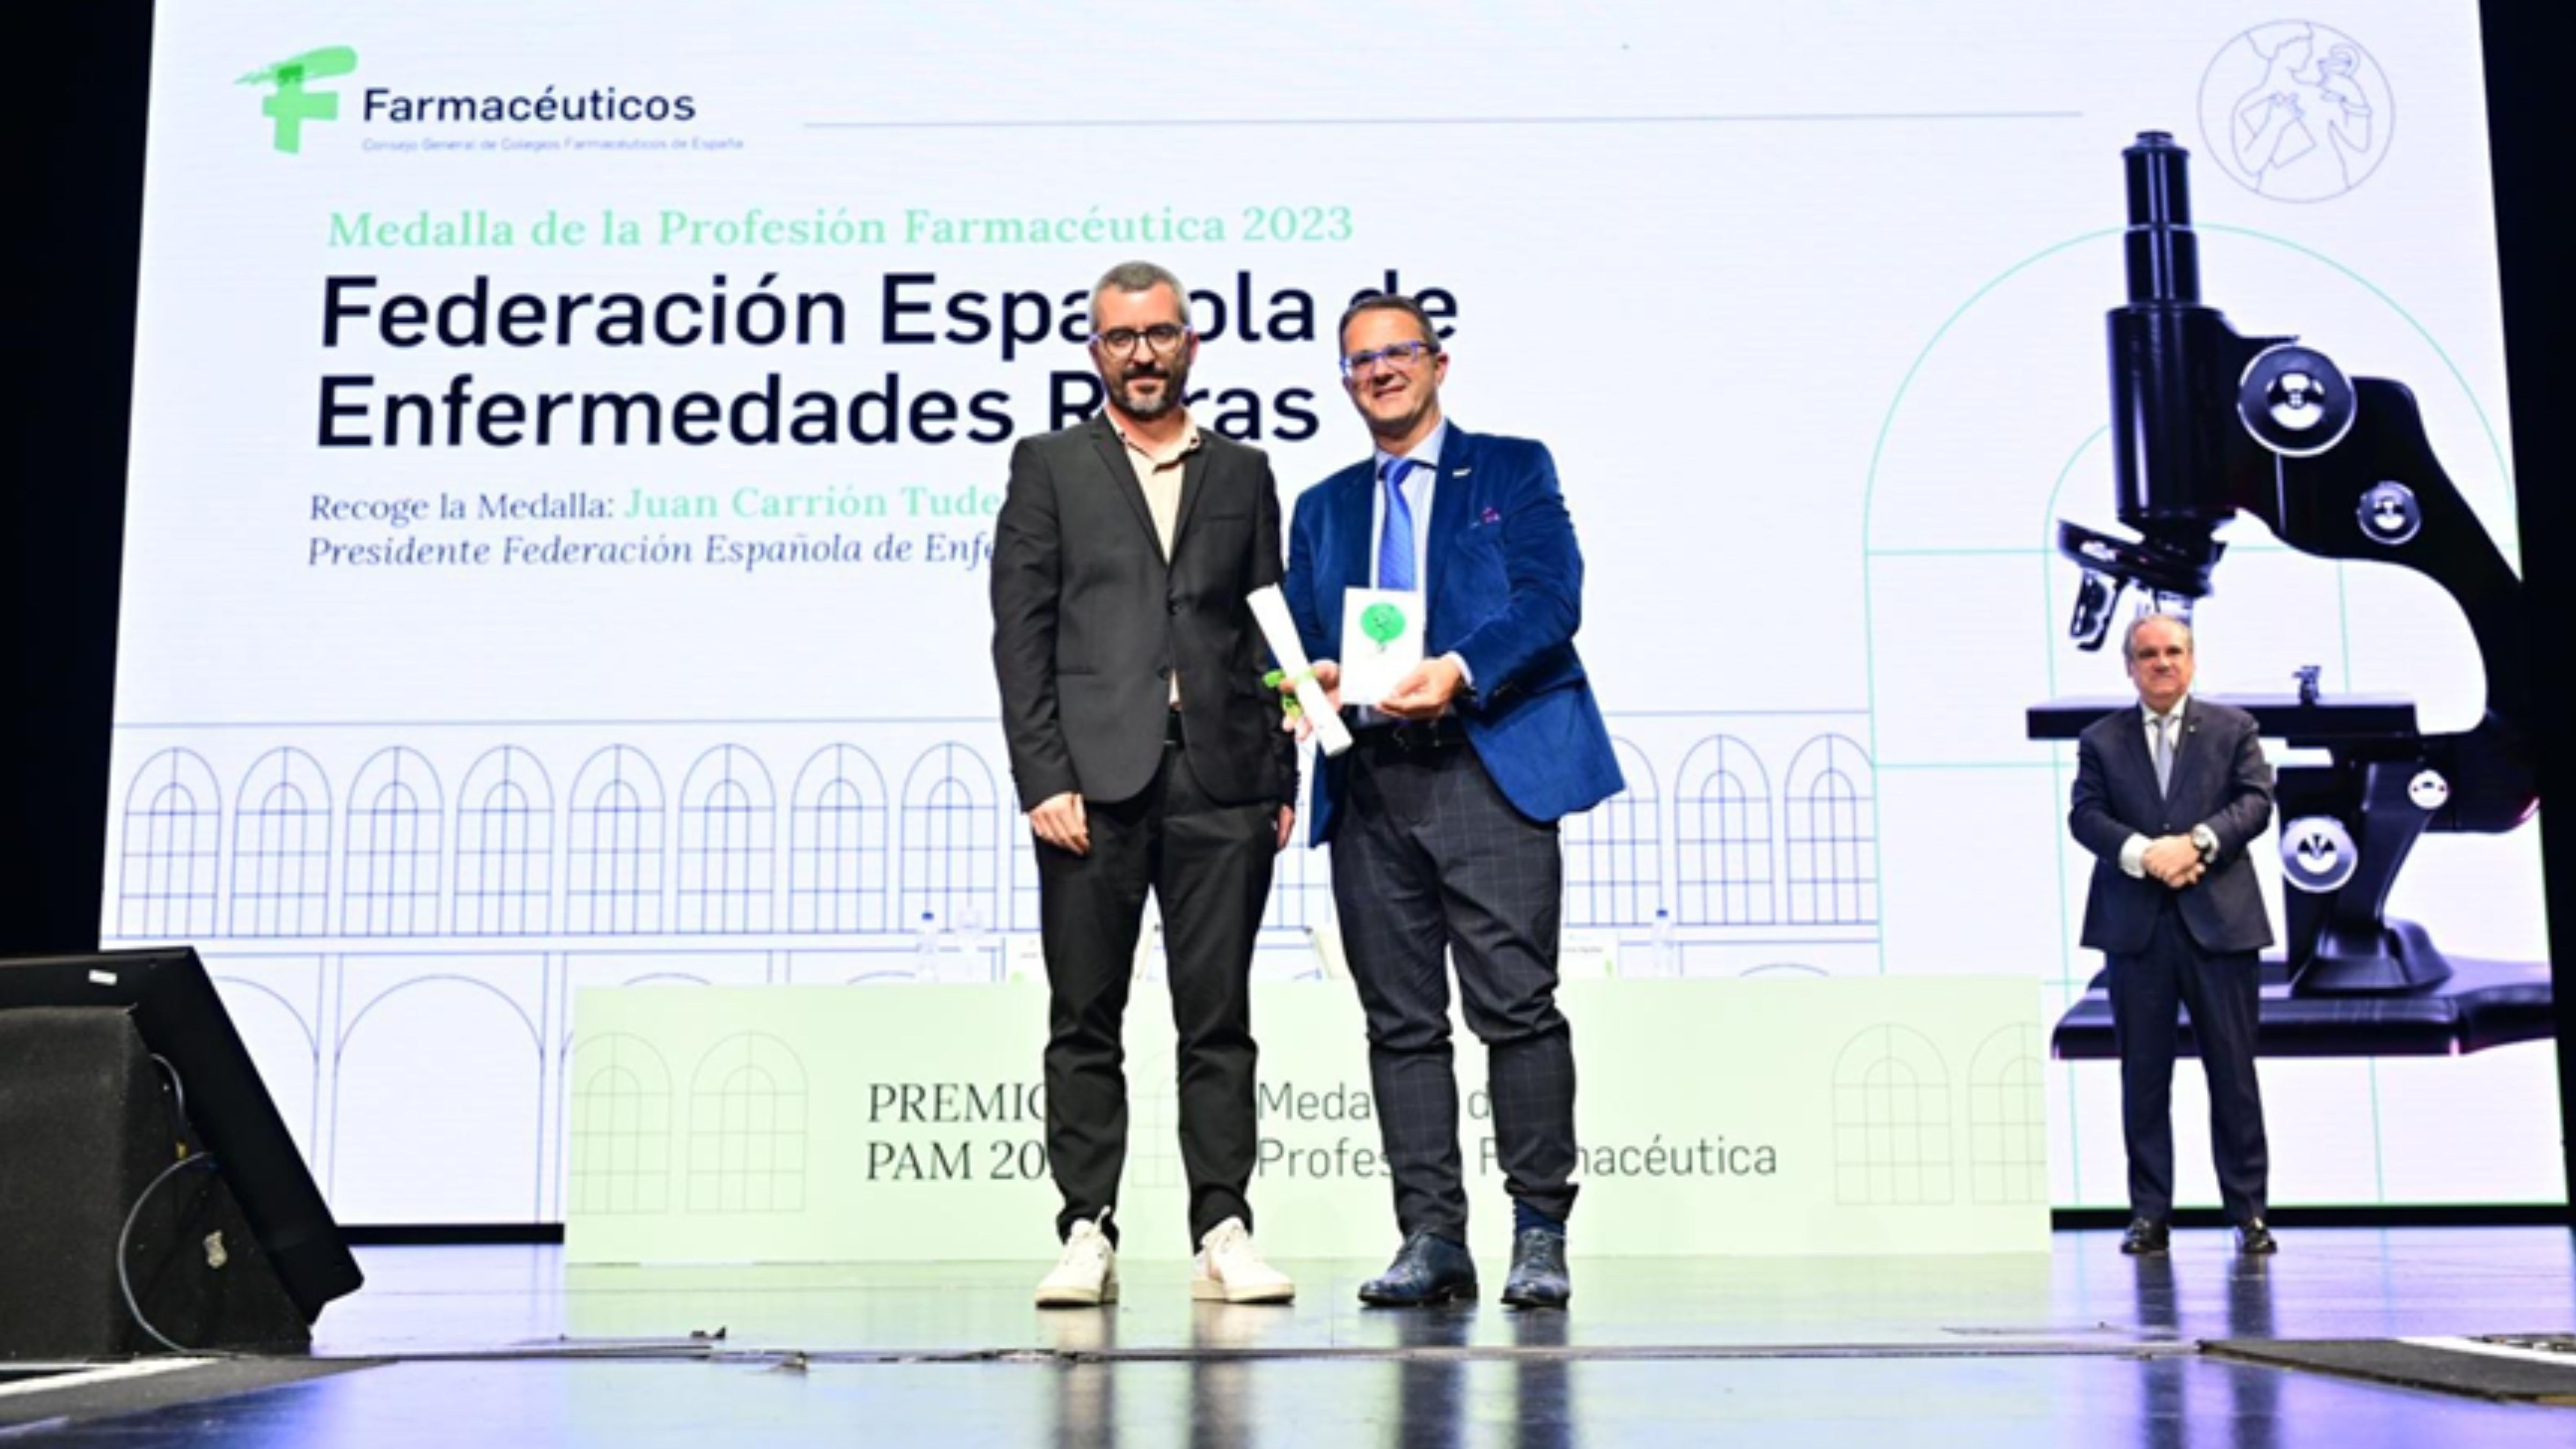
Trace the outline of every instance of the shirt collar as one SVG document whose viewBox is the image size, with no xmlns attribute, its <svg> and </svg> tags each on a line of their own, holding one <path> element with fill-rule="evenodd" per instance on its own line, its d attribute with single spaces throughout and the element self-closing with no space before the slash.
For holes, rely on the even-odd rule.
<svg viewBox="0 0 2576 1449">
<path fill-rule="evenodd" d="M 1448 427 L 1444 417 L 1425 438 L 1404 456 L 1415 462 L 1422 471 L 1436 472 Z M 1376 469 L 1382 478 L 1386 462 L 1398 456 L 1381 448 L 1374 451 Z"/>
<path fill-rule="evenodd" d="M 1143 457 L 1158 467 L 1166 467 L 1202 447 L 1205 440 L 1195 421 L 1183 413 L 1185 432 L 1177 448 L 1159 455 L 1147 447 L 1121 425 L 1113 412 L 1104 408 L 1103 413 L 1127 450 Z"/>
<path fill-rule="evenodd" d="M 2151 725 L 2164 721 L 2178 721 L 2182 719 L 2190 699 L 2188 691 L 2182 697 L 2178 698 L 2170 711 L 2161 716 L 2141 699 L 2140 708 L 2144 723 Z"/>
</svg>

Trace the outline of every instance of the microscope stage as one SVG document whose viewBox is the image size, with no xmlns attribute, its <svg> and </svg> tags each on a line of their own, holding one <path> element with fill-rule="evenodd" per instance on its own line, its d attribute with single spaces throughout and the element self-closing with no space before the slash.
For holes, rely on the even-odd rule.
<svg viewBox="0 0 2576 1449">
<path fill-rule="evenodd" d="M 2527 1040 L 2548 1040 L 2555 1032 L 2552 989 L 2547 964 L 2450 957 L 2453 976 L 2433 993 L 2379 996 L 2295 996 L 2288 989 L 2286 963 L 2274 957 L 2263 960 L 2258 1055 L 2326 1057 L 2456 1055 Z M 2117 1059 L 2109 1001 L 2098 973 L 2085 995 L 2062 1019 L 2052 1035 L 2052 1055 L 2063 1060 Z M 2184 1056 L 2197 1053 L 2185 1010 L 2180 1043 Z"/>
</svg>

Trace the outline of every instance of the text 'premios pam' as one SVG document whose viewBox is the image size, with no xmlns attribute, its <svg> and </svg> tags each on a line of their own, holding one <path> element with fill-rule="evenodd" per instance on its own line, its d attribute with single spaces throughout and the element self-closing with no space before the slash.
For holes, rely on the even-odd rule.
<svg viewBox="0 0 2576 1449">
<path fill-rule="evenodd" d="M 1040 1081 L 878 1081 L 868 1084 L 861 1163 L 866 1182 L 892 1184 L 1045 1181 L 1049 1171 L 1044 1141 L 1045 1089 Z M 1362 1083 L 1265 1081 L 1255 1088 L 1260 1133 L 1255 1176 L 1281 1180 L 1390 1179 L 1392 1169 L 1377 1146 L 1375 1097 Z M 1580 1147 L 1577 1179 L 1700 1179 L 1715 1187 L 1759 1188 L 1784 1172 L 1777 1146 L 1704 1130 L 1616 1134 Z M 1475 1173 L 1489 1179 L 1502 1174 L 1494 1136 L 1480 1125 L 1492 1122 L 1491 1097 L 1480 1087 L 1465 1100 Z"/>
<path fill-rule="evenodd" d="M 882 272 L 855 288 L 794 285 L 774 270 L 666 290 L 518 290 L 483 274 L 445 291 L 412 291 L 375 274 L 333 274 L 323 279 L 313 446 L 362 475 L 361 459 L 430 454 L 458 459 L 457 486 L 395 493 L 366 484 L 323 485 L 304 498 L 307 566 L 331 569 L 647 567 L 756 571 L 785 566 L 916 566 L 978 572 L 990 559 L 1002 464 L 993 449 L 1089 419 L 1104 396 L 1086 353 L 1090 292 L 959 285 L 930 270 Z M 1334 371 L 1332 327 L 1349 301 L 1389 291 L 1413 294 L 1447 337 L 1456 331 L 1457 297 L 1387 266 L 1328 290 L 1240 269 L 1189 295 L 1191 326 L 1205 342 L 1303 349 L 1314 385 L 1193 388 L 1186 398 L 1201 425 L 1242 442 L 1294 443 L 1316 436 Z M 864 453 L 863 477 L 816 483 L 760 480 L 759 459 L 823 457 L 839 449 Z M 545 458 L 633 458 L 636 482 L 554 486 Z M 905 363 L 965 357 L 985 386 L 962 390 L 912 382 Z M 772 471 L 777 479 L 815 476 L 807 461 Z M 585 383 L 582 371 L 619 378 L 618 386 Z M 539 369 L 557 375 L 532 388 L 519 380 Z M 660 355 L 640 385 L 635 359 Z M 493 463 L 526 460 L 503 481 Z M 874 482 L 893 471 L 918 481 Z"/>
</svg>

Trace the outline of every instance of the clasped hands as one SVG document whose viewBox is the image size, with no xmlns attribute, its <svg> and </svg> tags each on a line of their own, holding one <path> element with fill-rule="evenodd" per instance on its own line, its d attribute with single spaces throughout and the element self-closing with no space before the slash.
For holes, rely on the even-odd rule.
<svg viewBox="0 0 2576 1449">
<path fill-rule="evenodd" d="M 2141 865 L 2146 874 L 2171 889 L 2180 890 L 2195 884 L 2205 874 L 2207 866 L 2198 847 L 2188 835 L 2169 835 L 2151 841 L 2143 852 Z"/>
<path fill-rule="evenodd" d="M 1452 704 L 1463 684 L 1463 673 L 1457 662 L 1446 655 L 1425 660 L 1404 675 L 1386 696 L 1374 705 L 1382 713 L 1406 721 L 1427 721 L 1437 717 Z M 1324 660 L 1312 664 L 1313 679 L 1325 690 L 1329 706 L 1338 712 L 1342 704 L 1339 687 L 1340 673 L 1336 661 Z M 1301 741 L 1309 737 L 1314 724 L 1300 713 L 1292 712 L 1283 721 L 1283 728 L 1294 732 Z M 1282 693 L 1294 699 L 1294 680 L 1282 680 L 1278 686 Z"/>
</svg>

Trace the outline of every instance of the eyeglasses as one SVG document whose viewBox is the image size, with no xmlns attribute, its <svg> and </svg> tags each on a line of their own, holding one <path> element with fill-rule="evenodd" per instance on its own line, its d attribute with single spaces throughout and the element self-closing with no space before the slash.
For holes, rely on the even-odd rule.
<svg viewBox="0 0 2576 1449">
<path fill-rule="evenodd" d="M 1141 340 L 1157 353 L 1171 353 L 1190 334 L 1188 329 L 1178 324 L 1164 323 L 1142 329 L 1116 328 L 1094 335 L 1090 341 L 1112 354 L 1129 354 L 1134 352 Z"/>
<path fill-rule="evenodd" d="M 1408 341 L 1381 348 L 1349 355 L 1341 359 L 1340 365 L 1343 376 L 1355 378 L 1370 372 L 1381 366 L 1408 373 L 1438 351 L 1434 345 L 1423 341 Z"/>
</svg>

